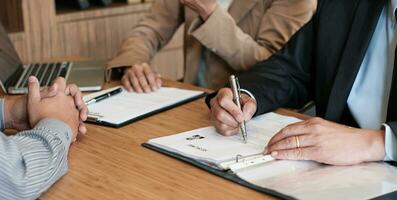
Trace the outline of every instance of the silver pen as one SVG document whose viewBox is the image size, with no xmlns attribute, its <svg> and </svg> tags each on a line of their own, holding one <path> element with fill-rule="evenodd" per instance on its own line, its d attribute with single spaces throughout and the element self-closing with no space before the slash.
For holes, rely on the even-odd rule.
<svg viewBox="0 0 397 200">
<path fill-rule="evenodd" d="M 233 95 L 233 100 L 234 102 L 240 110 L 242 109 L 240 95 L 240 86 L 238 80 L 238 79 L 235 75 L 231 75 L 229 79 Z M 243 122 L 239 124 L 240 131 L 242 135 L 244 143 L 247 143 L 247 135 L 246 124 L 245 119 Z"/>
</svg>

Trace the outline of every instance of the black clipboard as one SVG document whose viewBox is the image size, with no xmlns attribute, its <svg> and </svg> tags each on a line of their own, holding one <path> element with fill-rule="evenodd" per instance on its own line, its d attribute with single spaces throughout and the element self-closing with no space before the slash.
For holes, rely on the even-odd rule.
<svg viewBox="0 0 397 200">
<path fill-rule="evenodd" d="M 226 171 L 220 170 L 202 163 L 188 157 L 169 151 L 150 144 L 145 142 L 142 146 L 155 151 L 163 154 L 177 159 L 183 161 L 201 169 L 202 169 L 220 177 L 238 184 L 249 188 L 259 192 L 273 196 L 279 198 L 289 200 L 295 200 L 296 198 L 277 192 L 277 191 L 266 188 L 260 187 L 245 181 L 245 180 L 241 179 L 235 175 Z"/>
<path fill-rule="evenodd" d="M 105 121 L 101 121 L 100 119 L 94 120 L 87 120 L 87 123 L 95 124 L 109 127 L 114 128 L 120 128 L 131 123 L 135 122 L 154 115 L 171 109 L 182 105 L 196 100 L 206 96 L 208 95 L 208 94 L 204 92 L 202 93 L 197 95 L 190 98 L 186 99 L 183 100 L 168 106 L 163 107 L 159 109 L 146 113 L 137 117 L 131 118 L 131 119 L 119 124 L 110 123 Z"/>
<path fill-rule="evenodd" d="M 152 150 L 160 153 L 177 159 L 190 164 L 213 174 L 235 183 L 249 188 L 256 191 L 282 199 L 291 200 L 295 200 L 296 198 L 276 191 L 274 190 L 257 186 L 246 181 L 229 172 L 220 170 L 197 161 L 197 160 L 175 153 L 158 147 L 148 143 L 144 143 L 142 146 Z M 380 196 L 374 198 L 372 199 L 379 200 L 393 200 L 397 199 L 397 191 L 396 191 Z M 397 166 L 397 164 L 389 163 L 390 164 Z"/>
</svg>

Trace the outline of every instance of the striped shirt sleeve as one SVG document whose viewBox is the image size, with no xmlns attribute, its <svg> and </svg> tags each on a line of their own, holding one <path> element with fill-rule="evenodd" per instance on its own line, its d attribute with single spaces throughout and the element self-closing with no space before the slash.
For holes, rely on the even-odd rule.
<svg viewBox="0 0 397 200">
<path fill-rule="evenodd" d="M 66 124 L 60 121 L 51 119 L 45 119 L 41 121 L 31 130 L 21 132 L 14 136 L 7 136 L 0 132 L 0 199 L 36 199 L 61 177 L 66 173 L 68 168 L 67 163 L 67 155 L 71 140 L 72 133 L 70 127 Z"/>
</svg>

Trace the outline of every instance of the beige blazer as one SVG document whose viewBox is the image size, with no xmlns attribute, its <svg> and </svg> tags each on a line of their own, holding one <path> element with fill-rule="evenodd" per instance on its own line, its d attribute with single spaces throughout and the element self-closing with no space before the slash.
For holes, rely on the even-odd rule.
<svg viewBox="0 0 397 200">
<path fill-rule="evenodd" d="M 317 0 L 234 0 L 227 12 L 218 6 L 212 15 L 204 22 L 190 9 L 180 4 L 180 0 L 155 0 L 148 16 L 135 26 L 130 35 L 124 42 L 118 55 L 107 64 L 107 80 L 110 80 L 112 68 L 130 66 L 138 63 L 149 62 L 156 52 L 162 48 L 171 38 L 181 24 L 185 22 L 184 39 L 184 45 L 185 67 L 184 82 L 192 83 L 196 82 L 200 60 L 204 58 L 207 65 L 206 76 L 210 88 L 217 89 L 225 85 L 230 74 L 245 71 L 258 62 L 267 59 L 284 45 L 294 33 L 310 20 L 314 13 L 317 5 Z"/>
</svg>

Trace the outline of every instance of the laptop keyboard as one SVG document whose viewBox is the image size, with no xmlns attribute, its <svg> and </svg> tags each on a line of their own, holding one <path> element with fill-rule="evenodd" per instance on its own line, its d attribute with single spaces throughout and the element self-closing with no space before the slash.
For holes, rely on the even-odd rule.
<svg viewBox="0 0 397 200">
<path fill-rule="evenodd" d="M 39 81 L 41 87 L 49 86 L 52 82 L 52 81 L 58 77 L 66 77 L 69 70 L 71 66 L 71 62 L 63 62 L 61 63 L 51 63 L 35 64 L 31 64 L 27 65 L 24 71 L 23 76 L 18 82 L 16 86 L 16 88 L 26 88 L 28 85 L 28 78 L 31 76 L 36 76 Z"/>
</svg>

